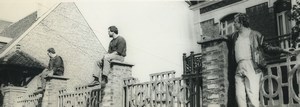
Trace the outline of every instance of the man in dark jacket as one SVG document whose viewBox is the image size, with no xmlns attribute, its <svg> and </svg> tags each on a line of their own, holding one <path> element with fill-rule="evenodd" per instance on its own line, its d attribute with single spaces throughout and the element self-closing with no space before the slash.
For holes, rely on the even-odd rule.
<svg viewBox="0 0 300 107">
<path fill-rule="evenodd" d="M 64 72 L 64 65 L 63 60 L 60 56 L 56 55 L 56 53 L 54 49 L 55 48 L 50 48 L 46 51 L 48 52 L 47 54 L 50 58 L 48 66 L 42 73 L 40 76 L 41 82 L 41 86 L 37 86 L 40 88 L 45 89 L 46 83 L 45 77 L 47 76 L 54 75 L 59 76 L 63 76 Z"/>
<path fill-rule="evenodd" d="M 235 82 L 236 96 L 237 102 L 239 107 L 247 107 L 247 100 L 246 96 L 248 96 L 249 102 L 250 107 L 259 107 L 259 84 L 261 77 L 262 71 L 265 66 L 263 59 L 263 57 L 261 53 L 272 52 L 291 54 L 293 53 L 289 52 L 282 49 L 278 47 L 273 47 L 263 42 L 264 38 L 260 33 L 249 28 L 249 17 L 245 14 L 242 13 L 235 15 L 234 23 L 235 29 L 238 31 L 234 33 L 225 37 L 228 41 L 229 57 L 229 67 L 231 68 L 236 67 L 235 78 Z"/>
<path fill-rule="evenodd" d="M 62 58 L 60 56 L 56 55 L 56 53 L 54 49 L 55 48 L 50 48 L 46 51 L 48 51 L 48 55 L 50 58 L 49 63 L 47 68 L 49 71 L 53 71 L 53 75 L 62 76 L 63 76 L 64 72 L 64 64 Z"/>
</svg>

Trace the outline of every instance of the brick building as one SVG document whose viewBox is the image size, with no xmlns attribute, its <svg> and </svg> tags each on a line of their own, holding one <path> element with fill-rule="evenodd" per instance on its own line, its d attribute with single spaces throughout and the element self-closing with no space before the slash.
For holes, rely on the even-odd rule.
<svg viewBox="0 0 300 107">
<path fill-rule="evenodd" d="M 64 77 L 68 78 L 67 87 L 74 87 L 90 83 L 93 79 L 92 74 L 98 75 L 100 70 L 97 65 L 96 62 L 100 60 L 105 52 L 105 50 L 100 42 L 74 3 L 60 3 L 41 16 L 37 18 L 37 11 L 28 16 L 14 23 L 3 21 L 1 21 L 0 32 L 0 42 L 1 46 L 0 53 L 1 67 L 0 72 L 1 86 L 16 86 L 27 87 L 27 90 L 36 90 L 38 78 L 34 77 L 37 75 L 45 68 L 48 63 L 49 59 L 47 55 L 47 48 L 53 47 L 58 55 L 62 57 L 64 61 L 65 69 Z M 23 67 L 25 69 L 19 69 Z"/>
</svg>

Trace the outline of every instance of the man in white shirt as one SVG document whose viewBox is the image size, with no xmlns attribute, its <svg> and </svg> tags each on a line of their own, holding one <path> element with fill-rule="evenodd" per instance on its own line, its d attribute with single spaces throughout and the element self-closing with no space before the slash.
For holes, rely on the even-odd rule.
<svg viewBox="0 0 300 107">
<path fill-rule="evenodd" d="M 262 72 L 265 66 L 260 59 L 262 55 L 257 53 L 264 52 L 273 52 L 280 53 L 293 54 L 290 52 L 282 49 L 278 47 L 273 47 L 263 42 L 263 37 L 260 33 L 249 28 L 249 19 L 247 15 L 243 13 L 242 13 L 235 15 L 234 25 L 237 32 L 226 36 L 226 37 L 231 45 L 229 45 L 229 56 L 235 58 L 229 58 L 231 64 L 232 62 L 236 67 L 235 80 L 236 96 L 237 102 L 239 107 L 247 107 L 247 100 L 246 95 L 248 98 L 250 107 L 259 107 L 259 83 L 261 78 Z"/>
</svg>

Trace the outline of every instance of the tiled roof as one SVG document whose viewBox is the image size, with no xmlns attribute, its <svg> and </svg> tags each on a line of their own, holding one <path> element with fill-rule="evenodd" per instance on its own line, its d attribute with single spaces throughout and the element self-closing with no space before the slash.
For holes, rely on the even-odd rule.
<svg viewBox="0 0 300 107">
<path fill-rule="evenodd" d="M 1 32 L 11 24 L 12 24 L 12 22 L 4 21 L 5 20 L 0 20 L 0 32 Z"/>
<path fill-rule="evenodd" d="M 11 25 L 4 29 L 3 30 L 0 34 L 2 36 L 8 37 L 12 38 L 17 37 L 24 33 L 36 20 L 37 18 L 37 12 L 33 12 L 33 13 L 16 22 L 12 23 Z"/>
<path fill-rule="evenodd" d="M 31 14 L 18 21 L 14 23 L 13 23 L 5 28 L 1 31 L 0 32 L 0 36 L 11 38 L 12 38 L 12 41 L 11 42 L 15 41 L 18 37 L 22 35 L 36 20 L 37 18 L 37 12 L 35 12 Z M 0 53 L 2 53 L 10 44 L 11 46 L 11 43 L 7 43 L 9 44 L 2 46 L 1 50 L 0 48 Z M 0 31 L 1 29 L 1 28 L 0 26 Z M 0 23 L 1 25 L 1 21 Z"/>
<path fill-rule="evenodd" d="M 22 67 L 30 68 L 34 68 L 43 69 L 45 68 L 45 65 L 44 64 L 39 62 L 38 60 L 31 56 L 21 51 L 17 50 L 17 51 L 11 53 L 1 58 L 0 59 L 0 65 L 14 65 Z"/>
</svg>

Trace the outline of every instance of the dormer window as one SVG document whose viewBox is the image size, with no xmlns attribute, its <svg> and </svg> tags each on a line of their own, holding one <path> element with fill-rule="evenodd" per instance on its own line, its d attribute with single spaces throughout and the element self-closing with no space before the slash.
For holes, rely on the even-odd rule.
<svg viewBox="0 0 300 107">
<path fill-rule="evenodd" d="M 0 50 L 2 48 L 12 40 L 12 38 L 4 37 L 5 36 L 0 36 Z"/>
</svg>

